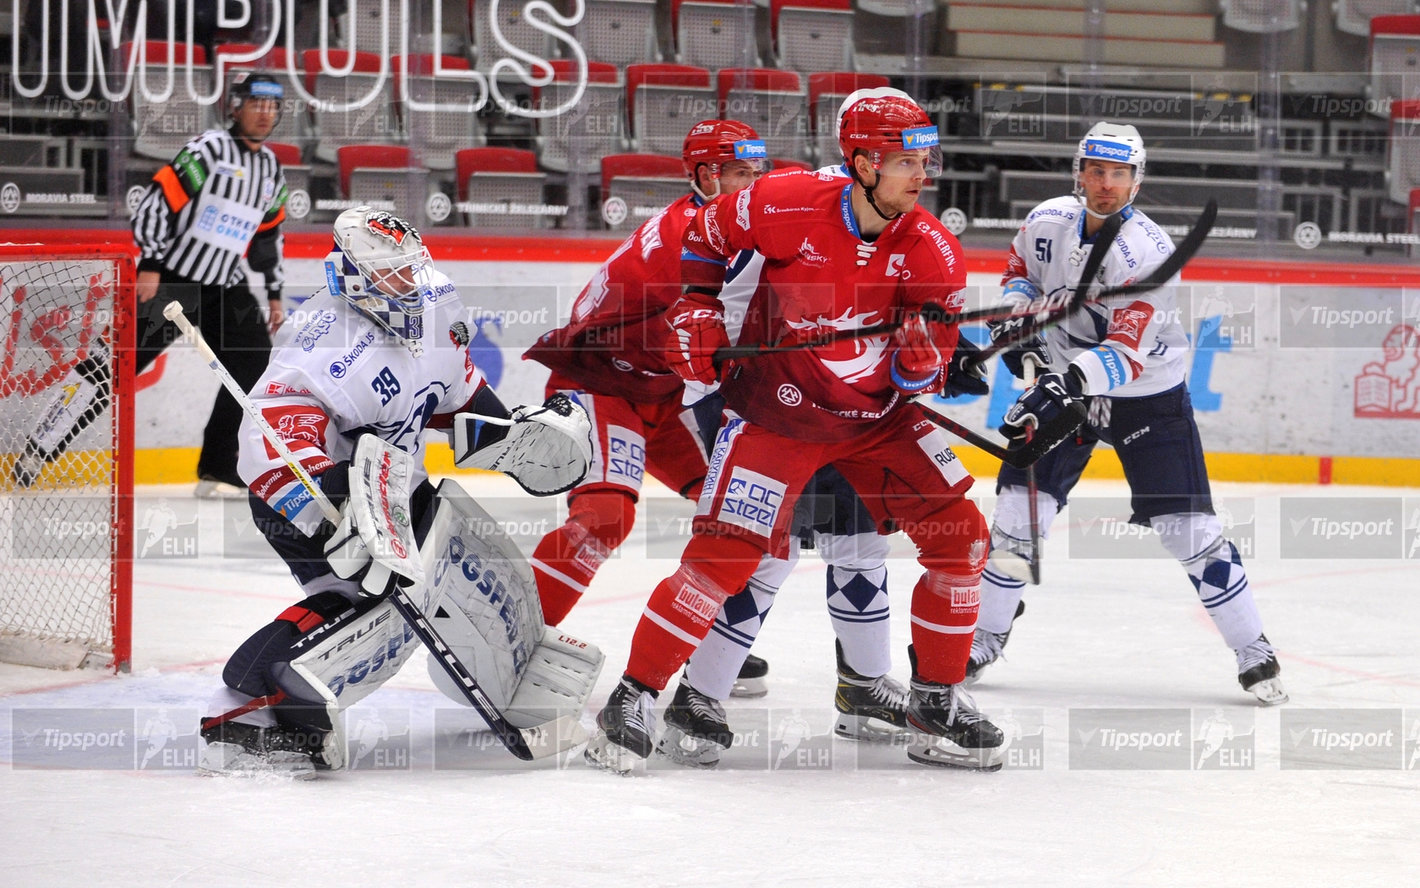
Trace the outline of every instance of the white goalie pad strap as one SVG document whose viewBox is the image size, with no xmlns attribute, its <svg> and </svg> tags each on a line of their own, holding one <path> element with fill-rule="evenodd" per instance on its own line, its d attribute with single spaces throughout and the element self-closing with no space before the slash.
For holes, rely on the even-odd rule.
<svg viewBox="0 0 1420 888">
<path fill-rule="evenodd" d="M 453 481 L 444 481 L 437 490 L 432 525 L 424 545 L 428 601 L 423 612 L 500 712 L 507 708 L 543 634 L 544 623 L 534 577 L 525 557 L 492 517 Z M 431 657 L 430 676 L 443 692 L 462 704 L 466 702 L 460 691 Z"/>
<path fill-rule="evenodd" d="M 397 672 L 419 646 L 418 640 L 389 601 L 382 601 L 369 610 L 332 629 L 322 625 L 320 635 L 308 641 L 309 648 L 289 663 L 289 672 L 277 680 L 284 685 L 298 679 L 305 686 L 298 688 L 282 688 L 299 700 L 324 700 L 333 729 L 326 740 L 324 755 L 333 770 L 343 767 L 346 747 L 341 712 L 376 690 Z"/>
<path fill-rule="evenodd" d="M 415 464 L 411 456 L 372 434 L 360 436 L 349 472 L 350 496 L 345 509 L 374 561 L 394 572 L 410 579 L 417 585 L 424 582 L 424 570 L 410 514 L 410 499 L 415 483 Z"/>
<path fill-rule="evenodd" d="M 511 702 L 504 714 L 511 723 L 520 728 L 529 728 L 570 719 L 572 724 L 576 724 L 604 664 L 604 656 L 597 646 L 579 640 L 552 627 L 546 627 L 544 633 L 519 681 Z"/>
<path fill-rule="evenodd" d="M 544 496 L 565 492 L 581 481 L 592 462 L 591 425 L 584 408 L 565 393 L 556 393 L 542 405 L 515 408 L 508 420 L 499 420 L 471 413 L 457 413 L 454 422 L 455 465 L 465 468 L 477 468 L 502 472 L 512 477 L 531 495 Z M 477 447 L 478 429 L 490 422 L 509 425 L 507 434 L 497 441 Z"/>
</svg>

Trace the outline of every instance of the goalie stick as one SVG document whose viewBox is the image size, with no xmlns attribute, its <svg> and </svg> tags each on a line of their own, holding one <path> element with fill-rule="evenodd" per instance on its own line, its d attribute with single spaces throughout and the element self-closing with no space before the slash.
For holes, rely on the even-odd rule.
<svg viewBox="0 0 1420 888">
<path fill-rule="evenodd" d="M 489 725 L 507 749 L 519 760 L 534 760 L 533 745 L 546 755 L 559 751 L 545 743 L 541 732 L 536 728 L 520 729 L 512 725 L 492 703 L 486 693 L 410 598 L 406 590 L 397 584 L 390 594 L 390 600 L 421 642 L 433 653 L 440 665 L 470 704 Z M 194 345 L 209 367 L 256 425 L 268 443 L 312 496 L 325 517 L 334 524 L 340 524 L 341 514 L 271 426 L 217 357 L 202 335 L 183 314 L 181 305 L 175 301 L 164 307 L 163 316 L 173 322 Z"/>
</svg>

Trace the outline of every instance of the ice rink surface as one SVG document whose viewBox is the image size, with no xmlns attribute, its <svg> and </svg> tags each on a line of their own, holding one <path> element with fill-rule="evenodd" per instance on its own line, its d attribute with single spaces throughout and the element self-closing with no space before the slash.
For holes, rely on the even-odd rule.
<svg viewBox="0 0 1420 888">
<path fill-rule="evenodd" d="M 306 782 L 199 778 L 193 774 L 196 723 L 234 646 L 300 596 L 281 563 L 243 522 L 244 507 L 190 499 L 188 487 L 140 490 L 135 601 L 134 672 L 121 677 L 0 666 L 0 882 L 8 886 L 565 885 L 1403 885 L 1420 872 L 1420 661 L 1415 638 L 1420 619 L 1420 489 L 1216 484 L 1221 513 L 1243 551 L 1268 634 L 1278 649 L 1291 704 L 1260 709 L 1236 686 L 1234 661 L 1197 601 L 1184 572 L 1150 539 L 1109 541 L 1109 509 L 1127 516 L 1123 482 L 1086 481 L 1045 550 L 1044 587 L 1029 590 L 1005 660 L 988 669 L 973 694 L 1012 740 L 1008 767 L 995 775 L 938 770 L 909 763 L 901 749 L 832 740 L 833 639 L 824 606 L 823 564 L 807 552 L 778 599 L 755 651 L 771 661 L 769 696 L 728 702 L 730 722 L 742 738 L 717 771 L 693 772 L 654 762 L 646 774 L 623 779 L 588 768 L 577 754 L 562 762 L 522 765 L 482 732 L 460 729 L 471 718 L 432 688 L 420 652 L 394 680 L 350 711 L 348 729 L 357 768 Z M 608 661 L 583 720 L 588 725 L 624 667 L 631 633 L 652 586 L 675 567 L 690 506 L 652 490 L 631 538 L 562 628 L 603 648 Z M 1296 517 L 1320 499 L 1338 496 L 1405 516 L 1393 555 L 1363 558 L 1365 539 L 1298 549 Z M 25 763 L 52 709 L 81 724 L 132 726 L 121 744 L 93 750 L 84 767 L 38 768 Z M 485 476 L 460 479 L 526 550 L 560 518 L 559 505 L 522 497 L 511 482 Z M 907 607 L 918 570 L 900 534 L 891 566 L 895 676 L 906 681 Z M 154 540 L 143 534 L 163 509 L 174 516 Z M 990 514 L 990 482 L 978 481 L 977 499 Z"/>
</svg>

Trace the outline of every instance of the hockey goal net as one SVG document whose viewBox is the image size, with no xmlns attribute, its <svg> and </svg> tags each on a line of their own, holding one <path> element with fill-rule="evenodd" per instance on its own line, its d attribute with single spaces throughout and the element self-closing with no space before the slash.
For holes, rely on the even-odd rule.
<svg viewBox="0 0 1420 888">
<path fill-rule="evenodd" d="M 121 245 L 52 245 L 0 243 L 0 491 L 0 661 L 55 668 L 104 667 L 126 671 L 129 665 L 132 562 L 133 454 L 132 257 Z"/>
</svg>

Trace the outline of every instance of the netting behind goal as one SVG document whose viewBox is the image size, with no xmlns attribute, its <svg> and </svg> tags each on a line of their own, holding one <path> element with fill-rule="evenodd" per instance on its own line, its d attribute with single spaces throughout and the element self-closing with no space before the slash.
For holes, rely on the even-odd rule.
<svg viewBox="0 0 1420 888">
<path fill-rule="evenodd" d="M 95 665 L 127 670 L 130 656 L 133 450 L 132 261 L 127 250 L 114 246 L 0 245 L 0 489 L 0 661 L 59 668 Z"/>
</svg>

